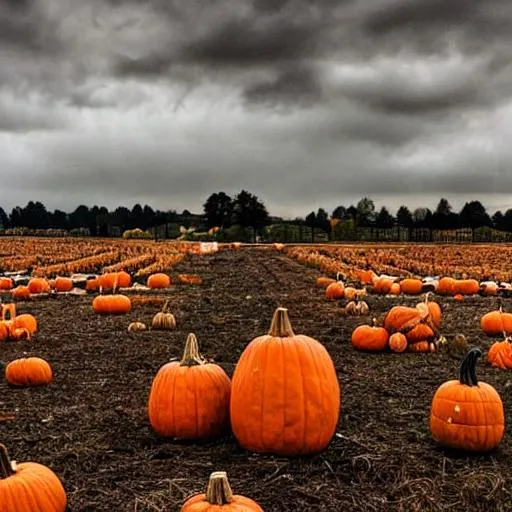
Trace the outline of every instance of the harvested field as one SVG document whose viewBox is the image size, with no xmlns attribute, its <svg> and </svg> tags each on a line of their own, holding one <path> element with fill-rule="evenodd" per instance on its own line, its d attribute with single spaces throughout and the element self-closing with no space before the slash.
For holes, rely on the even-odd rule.
<svg viewBox="0 0 512 512">
<path fill-rule="evenodd" d="M 177 285 L 160 294 L 171 297 L 170 306 L 178 321 L 177 331 L 127 333 L 128 322 L 139 320 L 150 324 L 158 305 L 137 305 L 127 317 L 97 317 L 91 309 L 91 296 L 58 296 L 18 303 L 18 311 L 35 314 L 41 327 L 33 340 L 0 345 L 2 364 L 28 353 L 50 360 L 55 374 L 53 384 L 43 388 L 15 389 L 0 380 L 0 441 L 8 446 L 13 459 L 38 461 L 51 467 L 64 482 L 71 512 L 130 511 L 178 511 L 185 498 L 203 489 L 211 471 L 227 471 L 234 491 L 257 500 L 265 511 L 434 511 L 463 510 L 495 512 L 512 509 L 512 464 L 511 431 L 507 431 L 500 448 L 491 454 L 470 456 L 440 449 L 432 439 L 428 429 L 429 406 L 435 389 L 444 381 L 457 377 L 459 361 L 445 354 L 370 354 L 354 351 L 349 340 L 354 327 L 383 314 L 394 304 L 415 304 L 418 298 L 367 296 L 371 316 L 355 318 L 342 316 L 338 302 L 327 301 L 315 282 L 321 271 L 304 265 L 270 248 L 245 248 L 239 251 L 225 251 L 209 256 L 188 256 L 173 268 L 173 273 L 197 273 L 205 279 L 201 286 Z M 285 458 L 247 453 L 231 437 L 209 443 L 181 443 L 159 439 L 148 425 L 146 405 L 151 382 L 159 367 L 174 357 L 179 357 L 188 332 L 196 333 L 203 354 L 216 360 L 230 376 L 241 353 L 249 341 L 267 331 L 275 307 L 287 306 L 295 332 L 310 335 L 325 344 L 336 366 L 342 390 L 341 415 L 336 436 L 324 454 L 305 458 Z M 474 296 L 457 303 L 451 297 L 435 299 L 443 306 L 443 334 L 465 333 L 472 344 L 487 350 L 493 340 L 482 335 L 478 324 L 482 314 L 498 307 L 498 299 L 510 311 L 512 299 Z M 493 385 L 503 397 L 507 425 L 511 425 L 512 379 L 508 372 L 491 368 L 481 360 L 477 368 L 480 379 Z M 2 421 L 1 417 L 13 415 L 14 419 Z"/>
</svg>

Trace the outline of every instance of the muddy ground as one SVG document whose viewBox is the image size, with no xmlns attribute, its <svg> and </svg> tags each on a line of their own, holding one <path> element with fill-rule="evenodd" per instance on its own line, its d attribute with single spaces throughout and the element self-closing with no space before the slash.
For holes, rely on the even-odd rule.
<svg viewBox="0 0 512 512">
<path fill-rule="evenodd" d="M 150 323 L 156 306 L 137 306 L 128 317 L 98 317 L 91 310 L 91 297 L 61 297 L 35 300 L 19 304 L 19 311 L 35 313 L 41 326 L 33 341 L 4 344 L 0 347 L 0 366 L 24 353 L 43 357 L 52 363 L 55 375 L 53 383 L 45 388 L 12 389 L 0 378 L 0 413 L 16 415 L 13 421 L 0 421 L 0 440 L 9 447 L 12 457 L 18 461 L 31 460 L 47 464 L 60 476 L 68 494 L 70 511 L 178 511 L 185 498 L 203 490 L 209 474 L 217 469 L 227 471 L 234 491 L 256 499 L 265 511 L 441 511 L 446 510 L 497 511 L 512 510 L 512 454 L 510 429 L 498 451 L 488 455 L 470 456 L 443 451 L 433 442 L 428 429 L 429 406 L 433 393 L 442 382 L 457 375 L 458 361 L 445 354 L 367 354 L 354 351 L 349 343 L 353 327 L 370 319 L 341 317 L 339 304 L 325 300 L 322 291 L 314 286 L 320 271 L 302 266 L 273 250 L 246 249 L 204 257 L 192 256 L 170 272 L 197 272 L 205 278 L 203 286 L 176 285 L 168 293 L 179 326 L 174 332 L 127 333 L 127 324 L 135 319 Z M 207 444 L 179 443 L 157 438 L 149 427 L 145 408 L 153 375 L 172 357 L 179 357 L 188 332 L 196 332 L 203 354 L 214 359 L 231 375 L 240 353 L 251 339 L 266 332 L 275 306 L 287 306 L 295 332 L 310 335 L 324 343 L 334 360 L 343 392 L 338 436 L 323 454 L 308 458 L 289 459 L 246 453 L 232 437 Z M 479 332 L 479 316 L 496 306 L 496 299 L 474 298 L 461 303 L 440 298 L 444 311 L 444 332 L 448 335 L 463 331 L 473 343 L 487 349 L 492 341 Z M 503 397 L 507 422 L 510 426 L 512 405 L 511 374 L 485 366 L 482 361 L 477 371 L 481 379 L 495 386 Z M 416 303 L 415 299 L 368 298 L 372 314 L 381 314 L 393 303 Z M 505 306 L 511 308 L 512 299 L 505 299 Z"/>
</svg>

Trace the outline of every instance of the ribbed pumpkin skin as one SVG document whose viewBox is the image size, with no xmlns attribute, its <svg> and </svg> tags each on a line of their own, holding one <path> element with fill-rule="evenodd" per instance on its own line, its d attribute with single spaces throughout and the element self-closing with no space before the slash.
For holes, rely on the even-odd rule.
<svg viewBox="0 0 512 512">
<path fill-rule="evenodd" d="M 491 366 L 500 368 L 505 370 L 512 369 L 512 343 L 507 340 L 502 341 L 494 343 L 490 348 L 488 352 L 487 358 Z"/>
<path fill-rule="evenodd" d="M 351 342 L 354 347 L 360 350 L 371 351 L 383 351 L 388 347 L 389 335 L 386 329 L 381 327 L 365 325 L 361 325 L 354 330 L 351 337 Z"/>
<path fill-rule="evenodd" d="M 29 299 L 31 294 L 30 290 L 29 290 L 28 286 L 19 285 L 11 291 L 12 297 L 16 299 L 23 300 Z"/>
<path fill-rule="evenodd" d="M 33 278 L 29 281 L 28 286 L 30 293 L 38 294 L 41 293 L 48 293 L 50 290 L 50 285 L 48 281 L 46 279 L 42 278 Z"/>
<path fill-rule="evenodd" d="M 193 497 L 186 501 L 180 511 L 181 512 L 263 512 L 263 510 L 256 502 L 249 498 L 238 495 L 233 495 L 233 502 L 223 505 L 210 504 L 206 499 L 206 494 L 200 494 Z"/>
<path fill-rule="evenodd" d="M 5 372 L 5 376 L 8 383 L 14 386 L 33 386 L 49 384 L 52 380 L 53 375 L 51 367 L 49 363 L 43 359 L 35 357 L 23 358 L 12 361 L 6 367 Z"/>
<path fill-rule="evenodd" d="M 35 463 L 28 462 L 17 464 L 16 474 L 4 479 L 0 479 L 0 503 L 2 512 L 63 512 L 66 510 L 67 500 L 65 491 L 58 477 L 48 468 L 42 465 Z"/>
<path fill-rule="evenodd" d="M 235 370 L 232 381 L 231 420 L 233 432 L 241 445 L 251 451 L 289 456 L 317 453 L 326 448 L 335 433 L 340 407 L 340 389 L 335 369 L 327 350 L 318 341 L 303 335 L 282 338 L 265 335 L 252 340 L 242 354 Z"/>
<path fill-rule="evenodd" d="M 231 386 L 229 378 L 219 365 L 213 364 L 206 364 L 194 366 L 180 366 L 180 362 L 170 362 L 161 367 L 152 383 L 148 406 L 149 420 L 152 427 L 157 434 L 163 437 L 172 437 L 188 439 L 208 439 L 217 437 L 229 430 L 229 406 Z"/>
<path fill-rule="evenodd" d="M 22 314 L 15 317 L 13 324 L 15 328 L 26 328 L 32 336 L 37 330 L 38 326 L 36 318 L 30 314 Z"/>
<path fill-rule="evenodd" d="M 501 334 L 504 332 L 508 333 L 512 333 L 512 313 L 505 313 L 498 311 L 492 311 L 487 313 L 481 317 L 480 324 L 481 329 L 488 335 L 494 335 Z"/>
<path fill-rule="evenodd" d="M 495 389 L 487 383 L 481 382 L 476 386 L 469 387 L 462 384 L 457 380 L 452 380 L 443 384 L 435 393 L 432 404 L 430 426 L 434 438 L 441 443 L 449 447 L 473 451 L 487 451 L 497 446 L 504 435 L 504 417 L 502 401 Z M 454 408 L 459 405 L 459 412 Z"/>
<path fill-rule="evenodd" d="M 98 314 L 125 314 L 131 311 L 131 302 L 129 298 L 123 295 L 100 295 L 95 297 L 92 304 L 94 312 Z"/>
<path fill-rule="evenodd" d="M 401 353 L 408 349 L 408 344 L 407 339 L 404 334 L 399 333 L 395 333 L 389 337 L 389 346 L 392 351 L 397 353 Z"/>
<path fill-rule="evenodd" d="M 73 288 L 73 282 L 70 278 L 60 277 L 56 277 L 55 282 L 54 289 L 58 292 L 68 292 L 72 290 Z"/>
<path fill-rule="evenodd" d="M 160 273 L 156 273 L 158 274 L 153 274 L 149 276 L 147 282 L 147 286 L 152 289 L 160 289 L 169 288 L 171 285 L 171 281 L 170 277 L 166 274 Z"/>
<path fill-rule="evenodd" d="M 400 282 L 400 286 L 401 290 L 404 294 L 414 295 L 418 295 L 422 292 L 423 284 L 421 280 L 417 279 L 405 279 Z"/>
</svg>

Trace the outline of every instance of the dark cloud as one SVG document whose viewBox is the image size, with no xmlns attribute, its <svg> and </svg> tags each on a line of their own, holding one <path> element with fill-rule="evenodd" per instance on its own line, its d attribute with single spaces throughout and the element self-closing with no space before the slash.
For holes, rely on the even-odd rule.
<svg viewBox="0 0 512 512">
<path fill-rule="evenodd" d="M 113 204 L 140 199 L 159 206 L 200 207 L 205 195 L 218 187 L 235 192 L 244 186 L 269 201 L 269 208 L 282 207 L 298 214 L 325 201 L 326 206 L 359 195 L 401 196 L 400 204 L 415 196 L 496 194 L 512 188 L 507 169 L 512 156 L 508 141 L 512 135 L 512 5 L 509 0 L 378 0 L 211 0 L 93 0 L 89 2 L 49 0 L 0 0 L 0 168 L 11 176 L 10 196 L 0 194 L 0 203 L 18 201 L 13 191 L 36 194 L 56 208 L 64 196 L 74 203 L 101 194 Z M 35 184 L 31 192 L 23 188 L 26 182 Z"/>
</svg>

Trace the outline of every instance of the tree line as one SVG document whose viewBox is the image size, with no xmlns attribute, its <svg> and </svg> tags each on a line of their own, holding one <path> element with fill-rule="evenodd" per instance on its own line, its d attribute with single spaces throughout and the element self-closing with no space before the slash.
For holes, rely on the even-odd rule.
<svg viewBox="0 0 512 512">
<path fill-rule="evenodd" d="M 80 206 L 68 213 L 58 209 L 50 211 L 39 201 L 29 201 L 25 207 L 16 206 L 8 215 L 0 206 L 0 229 L 14 228 L 45 229 L 51 228 L 70 231 L 76 229 L 84 229 L 94 236 L 110 236 L 114 226 L 121 232 L 130 229 L 139 228 L 145 230 L 171 223 L 181 223 L 187 227 L 193 225 L 199 228 L 210 229 L 216 227 L 226 229 L 236 226 L 243 228 L 252 228 L 256 234 L 269 224 L 283 219 L 271 218 L 263 202 L 255 195 L 247 191 L 243 190 L 232 198 L 224 192 L 213 193 L 205 200 L 202 213 L 194 215 L 185 209 L 180 213 L 172 209 L 164 211 L 154 209 L 150 206 L 137 204 L 130 208 L 120 206 L 112 210 L 102 206 Z M 292 222 L 330 233 L 338 223 L 358 227 L 390 228 L 397 225 L 406 228 L 426 228 L 434 230 L 444 230 L 464 228 L 476 228 L 487 226 L 502 231 L 512 232 L 512 207 L 504 212 L 497 211 L 491 217 L 479 200 L 467 201 L 459 212 L 454 211 L 448 200 L 442 197 L 434 210 L 424 207 L 411 210 L 406 206 L 400 206 L 394 216 L 385 205 L 377 211 L 373 200 L 364 196 L 357 204 L 348 206 L 338 206 L 329 214 L 323 207 L 302 217 L 295 218 Z"/>
</svg>

